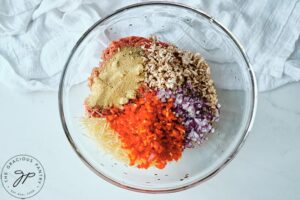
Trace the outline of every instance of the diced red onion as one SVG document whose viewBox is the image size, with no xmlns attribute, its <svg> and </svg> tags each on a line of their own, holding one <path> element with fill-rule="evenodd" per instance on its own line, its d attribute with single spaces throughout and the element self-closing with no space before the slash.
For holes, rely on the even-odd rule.
<svg viewBox="0 0 300 200">
<path fill-rule="evenodd" d="M 188 86 L 186 87 L 179 88 L 174 92 L 169 89 L 160 89 L 157 94 L 161 101 L 165 103 L 168 98 L 174 98 L 174 111 L 177 117 L 181 118 L 183 120 L 182 123 L 185 127 L 186 131 L 185 140 L 185 148 L 192 148 L 195 144 L 199 144 L 203 143 L 206 139 L 208 134 L 215 132 L 211 122 L 218 121 L 219 115 L 220 104 L 216 104 L 217 112 L 214 113 L 207 102 L 205 102 L 197 96 L 189 93 Z"/>
</svg>

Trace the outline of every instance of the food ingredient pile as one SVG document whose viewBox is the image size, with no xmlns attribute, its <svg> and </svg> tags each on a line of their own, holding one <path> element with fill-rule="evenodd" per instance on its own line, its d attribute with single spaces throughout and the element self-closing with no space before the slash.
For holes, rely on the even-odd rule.
<svg viewBox="0 0 300 200">
<path fill-rule="evenodd" d="M 182 50 L 172 44 L 157 41 L 155 37 L 149 38 L 130 36 L 112 42 L 103 52 L 102 61 L 99 66 L 94 68 L 88 82 L 91 92 L 84 102 L 86 113 L 83 123 L 89 132 L 98 142 L 101 148 L 116 158 L 136 167 L 145 169 L 154 166 L 160 169 L 164 168 L 168 162 L 179 160 L 185 148 L 192 148 L 204 142 L 209 134 L 214 132 L 213 123 L 218 120 L 220 107 L 214 85 L 210 75 L 210 69 L 208 65 L 200 54 Z"/>
</svg>

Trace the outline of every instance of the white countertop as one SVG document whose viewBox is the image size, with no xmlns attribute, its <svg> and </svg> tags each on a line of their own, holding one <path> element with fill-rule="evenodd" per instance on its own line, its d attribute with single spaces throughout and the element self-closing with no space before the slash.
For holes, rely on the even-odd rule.
<svg viewBox="0 0 300 200">
<path fill-rule="evenodd" d="M 205 183 L 185 191 L 176 193 L 151 195 L 133 192 L 121 189 L 106 182 L 98 177 L 83 164 L 72 149 L 66 138 L 60 122 L 58 111 L 57 94 L 53 92 L 46 92 L 21 94 L 0 85 L 0 133 L 1 137 L 0 144 L 1 149 L 0 158 L 0 167 L 2 168 L 8 159 L 19 154 L 28 154 L 38 159 L 44 167 L 46 175 L 45 184 L 40 193 L 29 199 L 40 199 L 44 200 L 61 199 L 67 200 L 100 199 L 148 200 L 153 199 L 197 199 L 213 200 L 220 199 L 241 200 L 266 199 L 279 200 L 286 199 L 293 200 L 300 199 L 300 192 L 299 188 L 300 182 L 300 150 L 299 146 L 300 138 L 300 108 L 299 104 L 300 96 L 300 83 L 294 83 L 272 91 L 259 94 L 256 119 L 252 131 L 242 149 L 235 159 L 216 176 Z M 0 200 L 16 199 L 7 193 L 1 185 L 0 190 Z"/>
</svg>

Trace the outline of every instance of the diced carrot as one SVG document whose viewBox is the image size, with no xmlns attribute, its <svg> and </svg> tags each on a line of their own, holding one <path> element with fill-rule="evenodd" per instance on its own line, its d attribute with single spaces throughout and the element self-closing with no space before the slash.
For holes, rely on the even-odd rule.
<svg viewBox="0 0 300 200">
<path fill-rule="evenodd" d="M 135 99 L 132 103 L 124 105 L 124 110 L 119 109 L 119 113 L 114 109 L 106 117 L 112 129 L 114 129 L 119 136 L 123 144 L 124 149 L 128 150 L 129 154 L 130 165 L 135 165 L 140 168 L 147 168 L 151 166 L 154 166 L 160 169 L 164 168 L 168 161 L 177 160 L 181 157 L 183 149 L 185 129 L 178 119 L 171 110 L 173 104 L 173 100 L 164 103 L 160 101 L 155 92 L 144 88 L 139 88 L 139 97 Z"/>
</svg>

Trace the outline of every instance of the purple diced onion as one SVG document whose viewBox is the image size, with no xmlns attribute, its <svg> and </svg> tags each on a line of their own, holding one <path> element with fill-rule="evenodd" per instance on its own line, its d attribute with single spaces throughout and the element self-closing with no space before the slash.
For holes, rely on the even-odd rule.
<svg viewBox="0 0 300 200">
<path fill-rule="evenodd" d="M 165 103 L 168 98 L 174 98 L 174 109 L 175 115 L 183 120 L 182 123 L 185 127 L 186 131 L 185 140 L 185 148 L 192 148 L 196 144 L 201 144 L 207 139 L 207 135 L 215 131 L 211 123 L 219 120 L 219 114 L 220 104 L 216 104 L 217 112 L 213 113 L 208 102 L 205 102 L 196 95 L 188 94 L 188 90 L 189 86 L 185 87 L 179 88 L 175 91 L 168 89 L 160 89 L 157 94 L 161 101 Z"/>
</svg>

